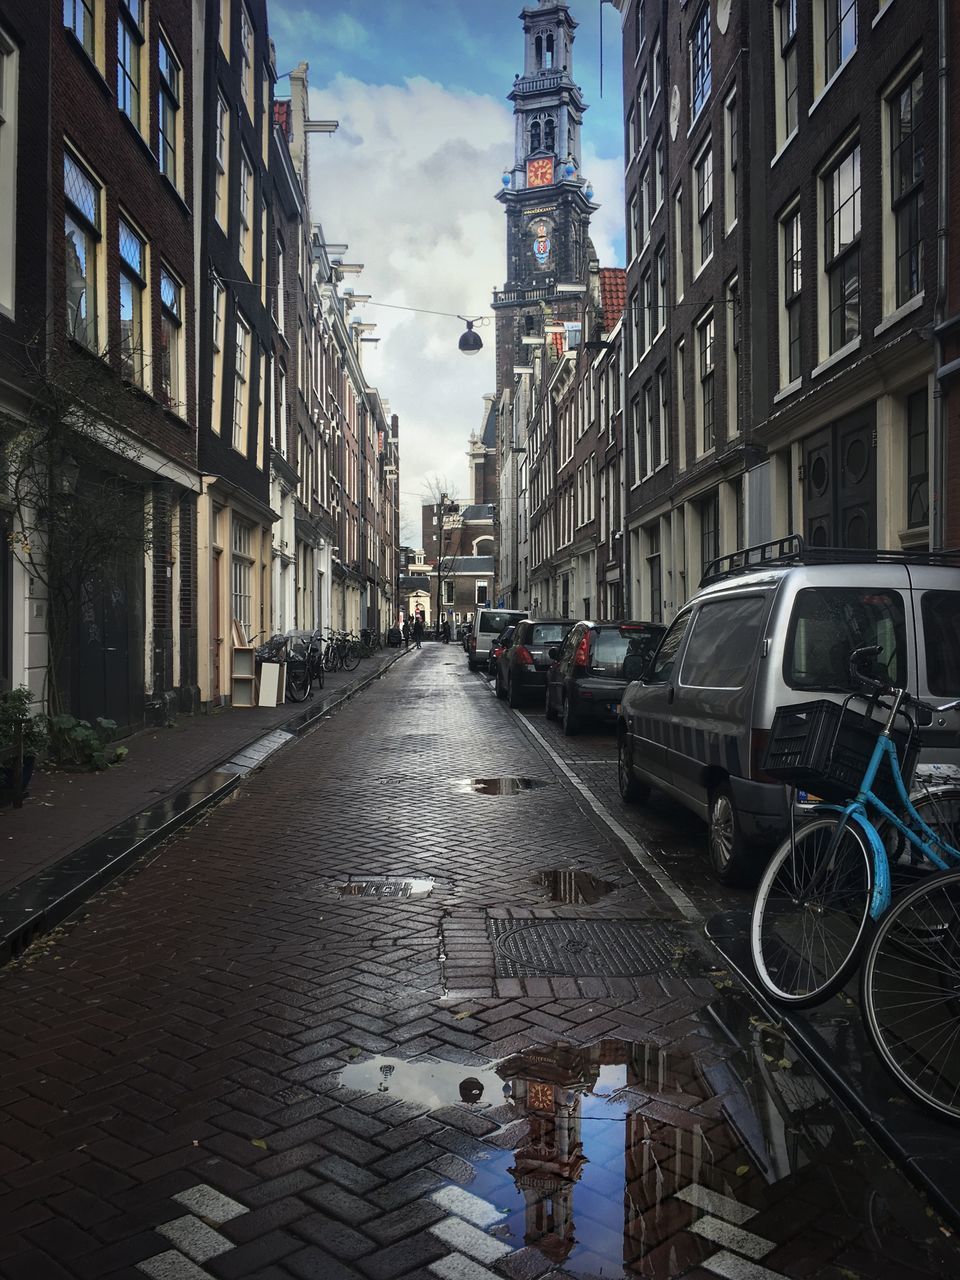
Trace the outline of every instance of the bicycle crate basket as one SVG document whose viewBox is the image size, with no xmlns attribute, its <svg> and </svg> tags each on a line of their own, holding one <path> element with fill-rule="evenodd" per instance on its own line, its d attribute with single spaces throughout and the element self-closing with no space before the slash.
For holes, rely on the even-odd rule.
<svg viewBox="0 0 960 1280">
<path fill-rule="evenodd" d="M 828 699 L 777 708 L 762 769 L 767 774 L 830 801 L 843 802 L 856 795 L 884 723 Z M 919 750 L 915 736 L 904 730 L 895 729 L 892 735 L 905 785 L 909 789 Z M 889 766 L 883 762 L 872 787 L 875 794 L 890 807 L 897 808 L 900 802 Z"/>
</svg>

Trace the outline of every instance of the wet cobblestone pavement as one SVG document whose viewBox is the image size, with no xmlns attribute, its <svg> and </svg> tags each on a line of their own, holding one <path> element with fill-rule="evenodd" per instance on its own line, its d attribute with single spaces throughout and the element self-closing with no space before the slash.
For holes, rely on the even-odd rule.
<svg viewBox="0 0 960 1280">
<path fill-rule="evenodd" d="M 856 1123 L 837 1107 L 776 1026 L 762 1018 L 704 941 L 698 915 L 742 901 L 708 879 L 701 826 L 665 804 L 630 813 L 617 802 L 612 740 L 602 734 L 565 741 L 535 713 L 528 718 L 550 751 L 495 700 L 455 650 L 427 647 L 244 783 L 238 793 L 0 974 L 0 1276 L 13 1280 L 308 1278 L 323 1280 L 526 1280 L 628 1276 L 898 1280 L 960 1274 L 955 1239 Z M 651 874 L 612 836 L 596 804 L 608 809 Z M 508 778 L 544 786 L 491 785 Z"/>
</svg>

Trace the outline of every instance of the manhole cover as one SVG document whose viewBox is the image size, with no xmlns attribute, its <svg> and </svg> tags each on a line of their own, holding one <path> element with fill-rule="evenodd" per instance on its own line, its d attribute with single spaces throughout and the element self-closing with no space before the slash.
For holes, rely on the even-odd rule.
<svg viewBox="0 0 960 1280">
<path fill-rule="evenodd" d="M 487 927 L 494 947 L 497 977 L 550 976 L 638 976 L 671 968 L 675 961 L 676 942 L 664 926 L 644 921 L 603 921 L 569 920 L 522 922 L 490 919 Z"/>
<path fill-rule="evenodd" d="M 352 879 L 339 887 L 339 897 L 358 897 L 384 899 L 400 899 L 425 896 L 432 891 L 434 880 L 427 878 L 401 880 L 397 879 L 369 878 L 367 879 Z"/>
</svg>

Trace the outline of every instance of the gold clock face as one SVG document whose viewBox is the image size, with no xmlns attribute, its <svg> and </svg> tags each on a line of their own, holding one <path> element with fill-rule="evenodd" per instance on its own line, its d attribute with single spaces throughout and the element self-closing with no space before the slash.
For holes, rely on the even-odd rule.
<svg viewBox="0 0 960 1280">
<path fill-rule="evenodd" d="M 554 1108 L 553 1087 L 549 1084 L 534 1082 L 529 1082 L 527 1088 L 527 1104 L 530 1109 L 537 1112 L 552 1112 Z"/>
<path fill-rule="evenodd" d="M 537 187 L 549 185 L 553 182 L 553 160 L 548 157 L 529 161 L 527 167 L 527 187 Z"/>
</svg>

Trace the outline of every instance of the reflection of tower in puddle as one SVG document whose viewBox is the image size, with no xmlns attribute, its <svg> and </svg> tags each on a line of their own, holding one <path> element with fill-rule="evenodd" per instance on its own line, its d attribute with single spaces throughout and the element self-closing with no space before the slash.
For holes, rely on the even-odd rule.
<svg viewBox="0 0 960 1280">
<path fill-rule="evenodd" d="M 712 1153 L 701 1122 L 691 1115 L 689 1128 L 674 1123 L 652 1120 L 638 1110 L 631 1110 L 625 1117 L 625 1183 L 623 1261 L 642 1275 L 649 1274 L 641 1259 L 687 1227 L 691 1211 L 689 1206 L 673 1199 L 679 1190 L 704 1179 L 704 1161 L 712 1162 Z M 714 1093 L 691 1059 L 679 1059 L 654 1045 L 632 1045 L 628 1047 L 626 1085 L 643 1095 L 684 1095 L 683 1109 L 712 1097 Z M 670 1263 L 662 1274 L 673 1273 Z"/>
<path fill-rule="evenodd" d="M 585 1163 L 581 1130 L 581 1097 L 594 1085 L 599 1071 L 595 1049 L 579 1049 L 564 1044 L 548 1049 L 530 1049 L 500 1065 L 497 1072 L 507 1081 L 504 1091 L 529 1120 L 527 1138 L 515 1151 L 515 1166 L 509 1170 L 525 1202 L 525 1244 L 535 1246 L 552 1261 L 562 1262 L 574 1247 L 573 1191 Z"/>
</svg>

